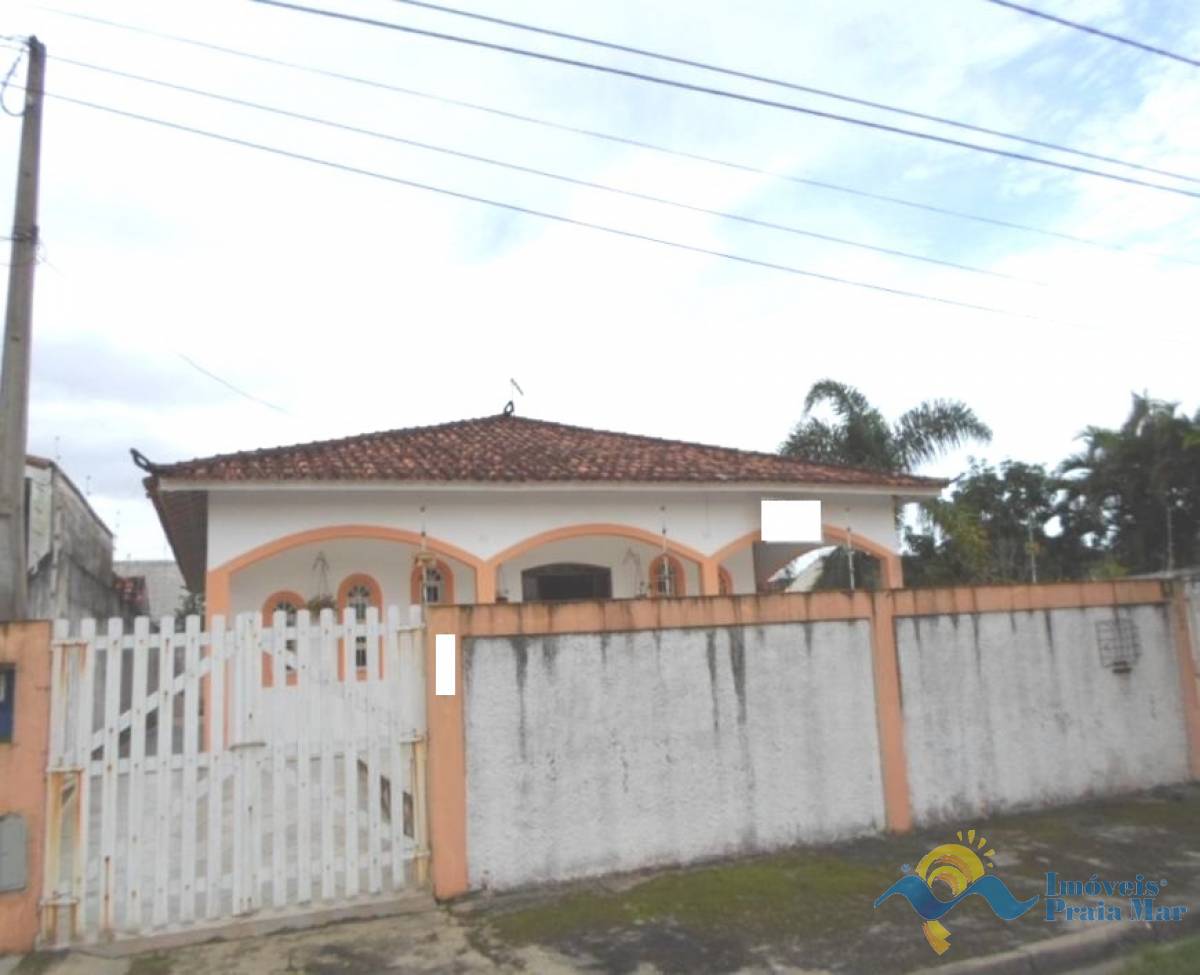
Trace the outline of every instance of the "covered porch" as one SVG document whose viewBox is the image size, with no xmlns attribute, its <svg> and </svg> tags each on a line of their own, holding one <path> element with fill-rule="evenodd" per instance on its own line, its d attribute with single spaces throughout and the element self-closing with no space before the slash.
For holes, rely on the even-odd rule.
<svg viewBox="0 0 1200 975">
<path fill-rule="evenodd" d="M 354 525 L 331 526 L 286 535 L 244 553 L 205 573 L 208 615 L 286 612 L 325 607 L 362 614 L 369 608 L 399 607 L 407 617 L 422 605 L 739 595 L 767 591 L 769 578 L 798 557 L 828 545 L 847 545 L 878 560 L 883 588 L 899 588 L 902 584 L 899 555 L 878 543 L 830 525 L 823 526 L 823 543 L 797 544 L 763 543 L 757 531 L 745 533 L 709 553 L 636 526 L 616 523 L 588 523 L 562 526 L 538 533 L 484 558 L 443 540 L 419 533 L 390 527 Z"/>
</svg>

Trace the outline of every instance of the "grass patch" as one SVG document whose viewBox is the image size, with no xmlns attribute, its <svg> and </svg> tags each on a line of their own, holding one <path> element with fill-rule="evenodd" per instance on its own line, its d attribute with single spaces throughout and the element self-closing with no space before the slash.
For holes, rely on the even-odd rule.
<svg viewBox="0 0 1200 975">
<path fill-rule="evenodd" d="M 160 952 L 134 956 L 127 970 L 127 975 L 169 975 L 173 964 L 170 955 Z"/>
<path fill-rule="evenodd" d="M 1121 970 L 1121 975 L 1192 975 L 1200 970 L 1200 937 L 1190 937 L 1169 945 L 1151 947 L 1138 952 Z"/>
<path fill-rule="evenodd" d="M 41 975 L 45 972 L 56 962 L 65 957 L 66 951 L 35 951 L 24 955 L 12 971 L 12 975 Z"/>
<path fill-rule="evenodd" d="M 827 854 L 790 853 L 717 866 L 665 873 L 618 893 L 588 891 L 567 894 L 553 903 L 516 910 L 489 919 L 494 934 L 513 944 L 559 941 L 582 933 L 656 922 L 669 922 L 699 932 L 731 931 L 758 935 L 818 933 L 835 928 L 861 926 L 863 907 L 897 877 L 896 871 L 865 865 Z"/>
</svg>

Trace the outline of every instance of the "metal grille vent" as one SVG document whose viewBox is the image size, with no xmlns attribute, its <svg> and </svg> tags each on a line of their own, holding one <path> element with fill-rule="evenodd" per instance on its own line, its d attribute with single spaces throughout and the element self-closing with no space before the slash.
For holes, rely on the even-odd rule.
<svg viewBox="0 0 1200 975">
<path fill-rule="evenodd" d="M 1119 674 L 1128 674 L 1141 655 L 1140 643 L 1135 623 L 1129 619 L 1116 619 L 1096 622 L 1097 639 L 1102 665 Z"/>
</svg>

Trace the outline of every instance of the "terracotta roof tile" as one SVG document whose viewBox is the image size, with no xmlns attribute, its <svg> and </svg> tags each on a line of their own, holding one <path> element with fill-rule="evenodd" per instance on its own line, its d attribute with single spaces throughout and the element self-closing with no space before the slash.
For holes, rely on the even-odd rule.
<svg viewBox="0 0 1200 975">
<path fill-rule="evenodd" d="M 836 484 L 929 489 L 945 485 L 943 480 L 821 464 L 772 454 L 597 430 L 509 415 L 502 415 L 355 436 L 348 438 L 221 455 L 153 467 L 156 477 L 205 482 L 289 481 L 308 480 L 333 481 L 508 482 L 547 483 L 560 482 L 709 483 L 718 482 Z"/>
</svg>

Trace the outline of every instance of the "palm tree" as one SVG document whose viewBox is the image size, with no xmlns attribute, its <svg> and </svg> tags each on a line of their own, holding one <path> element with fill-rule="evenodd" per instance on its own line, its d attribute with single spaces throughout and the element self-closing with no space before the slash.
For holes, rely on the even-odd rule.
<svg viewBox="0 0 1200 975">
<path fill-rule="evenodd" d="M 889 424 L 878 410 L 854 387 L 828 379 L 813 384 L 805 399 L 803 417 L 780 448 L 782 454 L 818 462 L 870 468 L 891 473 L 911 473 L 917 466 L 969 441 L 990 442 L 991 430 L 963 402 L 948 400 L 926 401 L 907 411 L 893 424 Z M 832 406 L 836 421 L 827 423 L 812 415 L 813 409 L 822 403 Z"/>
<path fill-rule="evenodd" d="M 969 441 L 990 442 L 991 431 L 968 406 L 958 401 L 942 400 L 924 401 L 906 412 L 891 425 L 857 388 L 827 378 L 812 385 L 804 401 L 804 415 L 780 448 L 782 454 L 821 463 L 869 468 L 889 473 L 912 473 L 919 465 Z M 840 548 L 825 558 L 823 569 L 815 589 L 849 588 L 851 580 L 849 555 Z M 870 564 L 857 572 L 855 582 L 868 588 L 878 587 L 878 567 Z M 831 406 L 836 420 L 830 424 L 813 415 L 814 408 L 823 404 Z"/>
</svg>

